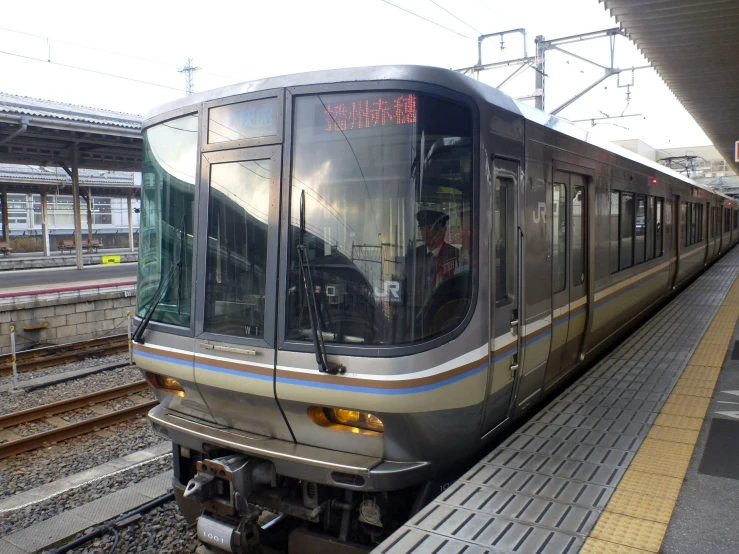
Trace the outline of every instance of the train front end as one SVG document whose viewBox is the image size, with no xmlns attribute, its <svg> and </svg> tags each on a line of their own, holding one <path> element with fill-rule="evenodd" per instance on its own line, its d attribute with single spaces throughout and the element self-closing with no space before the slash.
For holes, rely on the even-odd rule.
<svg viewBox="0 0 739 554">
<path fill-rule="evenodd" d="M 489 378 L 488 309 L 474 309 L 490 302 L 477 274 L 480 261 L 478 176 L 481 168 L 477 105 L 468 96 L 433 83 L 442 77 L 458 84 L 463 76 L 424 67 L 425 78 L 410 78 L 411 69 L 393 68 L 374 79 L 361 73 L 274 79 L 194 97 L 194 102 L 167 108 L 146 121 L 139 261 L 136 360 L 161 403 L 149 415 L 155 431 L 173 441 L 175 494 L 182 509 L 205 542 L 229 552 L 245 552 L 273 536 L 294 552 L 317 552 L 322 541 L 368 548 L 384 538 L 412 512 L 439 492 L 443 472 L 480 446 L 482 415 L 493 385 Z"/>
</svg>

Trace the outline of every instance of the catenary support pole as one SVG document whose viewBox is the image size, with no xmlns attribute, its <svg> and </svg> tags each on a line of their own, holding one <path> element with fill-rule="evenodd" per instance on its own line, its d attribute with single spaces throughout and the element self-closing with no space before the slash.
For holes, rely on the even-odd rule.
<svg viewBox="0 0 739 554">
<path fill-rule="evenodd" d="M 535 107 L 540 110 L 544 111 L 545 101 L 545 82 L 544 78 L 545 74 L 545 49 L 542 44 L 544 40 L 544 35 L 540 35 L 535 38 L 536 47 L 535 68 L 536 72 L 535 79 Z"/>
</svg>

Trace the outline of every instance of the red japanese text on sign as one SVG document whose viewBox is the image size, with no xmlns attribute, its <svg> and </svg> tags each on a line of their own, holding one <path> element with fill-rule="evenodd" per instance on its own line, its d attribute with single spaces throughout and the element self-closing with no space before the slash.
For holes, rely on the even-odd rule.
<svg viewBox="0 0 739 554">
<path fill-rule="evenodd" d="M 392 125 L 399 125 L 416 123 L 417 105 L 417 97 L 412 94 L 398 96 L 393 99 L 377 98 L 330 104 L 325 105 L 326 132 L 334 132 Z"/>
</svg>

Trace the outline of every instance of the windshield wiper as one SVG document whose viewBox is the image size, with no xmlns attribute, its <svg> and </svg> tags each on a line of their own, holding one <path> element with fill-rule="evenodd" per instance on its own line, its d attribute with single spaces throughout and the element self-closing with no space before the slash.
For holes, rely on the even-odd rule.
<svg viewBox="0 0 739 554">
<path fill-rule="evenodd" d="M 181 285 L 183 270 L 184 246 L 185 229 L 186 221 L 184 214 L 180 234 L 180 238 L 178 248 L 178 261 L 172 265 L 166 277 L 161 281 L 157 290 L 142 320 L 136 329 L 132 337 L 133 341 L 139 344 L 144 344 L 142 336 L 153 316 L 155 310 L 168 289 L 176 270 L 178 273 L 177 298 L 178 314 L 180 301 Z"/>
<path fill-rule="evenodd" d="M 333 375 L 344 373 L 347 368 L 342 364 L 328 361 L 325 349 L 324 338 L 324 334 L 321 327 L 317 304 L 315 296 L 315 289 L 313 285 L 310 265 L 307 254 L 306 247 L 302 244 L 297 246 L 298 252 L 300 274 L 307 297 L 309 316 L 312 334 L 315 350 L 316 361 L 318 365 L 319 372 L 326 373 Z"/>
</svg>

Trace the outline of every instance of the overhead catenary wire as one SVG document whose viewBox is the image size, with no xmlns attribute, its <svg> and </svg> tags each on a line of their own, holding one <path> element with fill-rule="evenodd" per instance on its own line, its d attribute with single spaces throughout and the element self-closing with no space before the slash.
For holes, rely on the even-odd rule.
<svg viewBox="0 0 739 554">
<path fill-rule="evenodd" d="M 379 0 L 385 3 L 396 8 L 436 26 L 446 30 L 459 36 L 469 40 L 477 40 L 470 37 L 443 25 L 422 16 L 405 8 L 404 8 L 386 0 Z"/>
<path fill-rule="evenodd" d="M 110 77 L 163 88 L 173 90 L 184 93 L 184 89 L 161 84 L 123 76 L 95 70 L 58 62 L 49 61 L 42 59 L 5 51 L 0 51 L 1 54 L 44 63 L 52 64 L 58 66 L 77 70 L 101 75 Z"/>
<path fill-rule="evenodd" d="M 47 37 L 31 33 L 8 28 L 0 27 L 0 31 L 8 32 L 41 39 L 47 41 L 47 47 L 50 48 L 49 43 L 51 41 L 79 48 L 86 49 L 145 62 L 169 67 L 179 69 L 178 65 L 163 61 L 124 53 L 92 46 L 85 45 L 60 39 Z M 233 77 L 218 74 L 203 70 L 203 73 L 225 79 L 233 79 Z"/>
<path fill-rule="evenodd" d="M 434 0 L 429 0 L 430 2 L 438 7 L 447 13 L 480 35 L 484 34 L 483 33 L 465 21 L 463 20 L 447 9 L 445 8 Z"/>
</svg>

